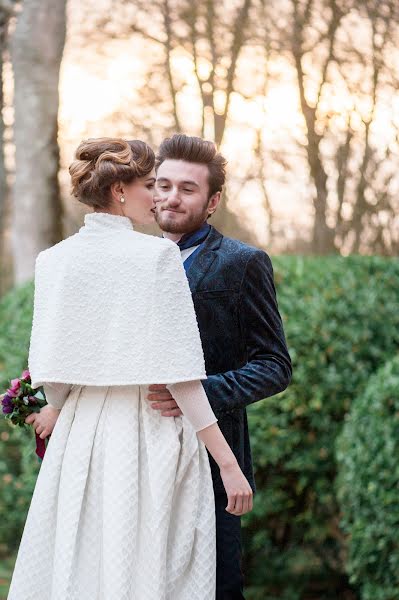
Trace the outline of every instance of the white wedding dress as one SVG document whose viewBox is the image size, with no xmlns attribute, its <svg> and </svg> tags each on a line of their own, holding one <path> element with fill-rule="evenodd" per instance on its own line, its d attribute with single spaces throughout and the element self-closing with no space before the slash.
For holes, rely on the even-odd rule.
<svg viewBox="0 0 399 600">
<path fill-rule="evenodd" d="M 8 600 L 213 600 L 215 596 L 215 531 L 214 498 L 207 450 L 186 417 L 169 418 L 152 409 L 145 397 L 148 392 L 146 386 L 90 387 L 73 386 L 64 404 L 52 435 L 41 467 L 21 542 Z"/>
<path fill-rule="evenodd" d="M 169 241 L 135 232 L 128 218 L 101 213 L 86 214 L 85 225 L 78 233 L 41 253 L 36 261 L 34 314 L 29 359 L 32 386 L 44 385 L 49 404 L 58 405 L 50 396 L 51 386 L 67 389 L 57 408 L 62 408 L 42 462 L 20 546 L 7 600 L 215 600 L 216 567 L 214 494 L 207 451 L 195 432 L 216 421 L 200 382 L 206 376 L 201 343 L 190 291 L 177 246 Z M 163 417 L 146 398 L 151 382 L 175 385 L 176 399 L 185 417 Z"/>
</svg>

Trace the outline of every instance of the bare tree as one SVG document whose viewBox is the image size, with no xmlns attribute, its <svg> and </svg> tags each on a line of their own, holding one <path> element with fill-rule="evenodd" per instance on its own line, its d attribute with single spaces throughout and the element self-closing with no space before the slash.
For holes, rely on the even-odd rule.
<svg viewBox="0 0 399 600">
<path fill-rule="evenodd" d="M 212 137 L 218 146 L 222 145 L 227 122 L 232 92 L 236 91 L 236 74 L 240 55 L 248 40 L 251 8 L 254 4 L 253 0 L 240 0 L 231 7 L 231 3 L 211 0 L 195 3 L 185 0 L 137 0 L 133 3 L 122 0 L 113 0 L 114 15 L 122 5 L 127 10 L 123 14 L 125 33 L 127 24 L 130 32 L 138 34 L 155 43 L 162 51 L 163 60 L 162 64 L 172 104 L 175 131 L 182 131 L 182 117 L 179 110 L 178 97 L 182 84 L 176 75 L 173 65 L 173 52 L 179 49 L 184 51 L 192 63 L 197 83 L 200 100 L 200 125 L 198 133 L 204 137 L 207 120 L 212 126 Z"/>
<path fill-rule="evenodd" d="M 152 58 L 150 69 L 157 74 L 154 83 L 169 100 L 169 111 L 171 115 L 171 125 L 165 133 L 186 131 L 185 118 L 187 107 L 183 107 L 180 100 L 182 91 L 187 83 L 175 67 L 174 59 L 178 53 L 191 63 L 199 97 L 194 109 L 198 126 L 193 133 L 214 140 L 219 148 L 223 144 L 233 92 L 238 92 L 237 71 L 242 51 L 248 42 L 251 11 L 254 6 L 254 0 L 241 0 L 234 3 L 211 0 L 194 3 L 188 0 L 136 0 L 132 3 L 126 0 L 110 0 L 110 9 L 105 16 L 100 18 L 96 28 L 100 36 L 118 37 L 136 35 L 151 43 L 157 58 Z M 224 202 L 212 218 L 212 222 L 223 229 L 224 233 L 233 233 L 244 239 L 249 239 L 250 235 L 240 224 Z M 143 101 L 155 95 L 147 88 L 143 93 Z"/>
<path fill-rule="evenodd" d="M 313 247 L 318 254 L 334 251 L 334 232 L 327 224 L 328 192 L 328 178 L 320 147 L 323 137 L 318 127 L 317 118 L 320 102 L 329 72 L 330 66 L 335 57 L 336 36 L 344 11 L 335 0 L 328 0 L 327 6 L 320 7 L 328 11 L 323 23 L 324 27 L 314 47 L 325 41 L 327 48 L 326 54 L 319 67 L 320 75 L 314 101 L 309 100 L 306 93 L 306 73 L 304 67 L 304 59 L 309 50 L 308 33 L 307 29 L 311 23 L 315 6 L 314 0 L 307 0 L 303 3 L 299 0 L 291 0 L 292 8 L 292 25 L 291 50 L 297 75 L 300 104 L 306 125 L 307 143 L 306 147 L 308 163 L 311 177 L 315 187 L 315 195 L 313 199 L 314 208 Z"/>
<path fill-rule="evenodd" d="M 11 46 L 11 53 L 15 84 L 14 100 L 15 110 L 14 136 L 16 153 L 16 167 L 13 208 L 13 245 L 15 280 L 17 285 L 33 276 L 35 258 L 39 251 L 59 241 L 62 237 L 61 210 L 58 182 L 59 154 L 57 140 L 58 90 L 59 72 L 65 39 L 66 19 L 66 0 L 25 0 L 18 18 Z"/>
<path fill-rule="evenodd" d="M 314 211 L 312 250 L 317 253 L 342 252 L 372 252 L 393 253 L 397 247 L 395 212 L 397 208 L 395 189 L 399 156 L 398 138 L 385 141 L 378 139 L 375 130 L 384 95 L 393 100 L 399 79 L 397 67 L 389 57 L 394 55 L 398 39 L 398 6 L 395 0 L 357 2 L 353 0 L 288 0 L 290 11 L 274 22 L 278 50 L 289 57 L 296 74 L 298 95 L 305 126 L 306 143 L 303 147 L 314 191 L 312 199 Z M 346 97 L 350 105 L 343 109 L 329 108 L 329 96 L 336 88 L 340 89 L 341 97 Z M 398 126 L 392 109 L 390 127 L 394 131 Z M 361 31 L 361 48 L 353 34 L 354 29 Z"/>
<path fill-rule="evenodd" d="M 4 98 L 4 85 L 3 76 L 6 48 L 7 50 L 8 28 L 9 22 L 14 13 L 15 8 L 14 3 L 10 0 L 1 0 L 0 3 L 0 228 L 3 228 L 5 202 L 7 191 L 7 182 L 5 162 L 4 143 L 4 138 L 5 126 L 3 118 Z"/>
<path fill-rule="evenodd" d="M 5 86 L 4 77 L 4 70 L 7 59 L 7 55 L 9 32 L 9 23 L 15 12 L 16 3 L 12 0 L 0 0 L 0 294 L 7 286 L 9 277 L 8 272 L 10 271 L 8 254 L 6 250 L 5 237 L 7 208 L 9 205 L 9 196 L 8 175 L 6 167 L 5 154 L 5 135 L 6 127 L 3 116 L 4 102 L 4 90 Z"/>
<path fill-rule="evenodd" d="M 289 234 L 292 241 L 298 228 L 297 247 L 308 252 L 378 252 L 389 254 L 397 252 L 399 241 L 397 185 L 399 152 L 398 135 L 381 136 L 381 113 L 389 114 L 388 128 L 392 133 L 399 126 L 391 105 L 399 82 L 396 54 L 398 31 L 397 0 L 237 0 L 233 2 L 206 0 L 192 4 L 187 0 L 103 0 L 101 12 L 95 0 L 86 0 L 78 7 L 88 16 L 79 20 L 79 33 L 83 50 L 89 36 L 91 46 L 104 47 L 107 42 L 119 44 L 122 38 L 141 42 L 145 51 L 146 76 L 141 75 L 140 93 L 116 115 L 115 127 L 120 133 L 142 135 L 156 146 L 161 138 L 176 131 L 186 131 L 213 139 L 222 147 L 237 114 L 231 108 L 256 99 L 257 106 L 265 104 L 265 119 L 249 119 L 244 126 L 254 134 L 250 164 L 238 160 L 229 175 L 227 190 L 233 207 L 243 190 L 246 195 L 252 190 L 263 200 L 270 231 L 281 231 L 274 193 L 278 185 L 292 186 L 292 193 L 310 199 L 301 216 L 301 225 L 291 224 Z M 287 127 L 279 138 L 269 136 L 263 125 L 274 120 L 268 106 L 269 92 L 267 82 L 270 75 L 271 89 L 278 87 L 280 78 L 288 90 L 295 84 L 303 124 L 290 131 Z M 224 232 L 249 240 L 244 214 L 241 223 L 227 206 L 221 206 L 211 221 Z M 264 79 L 258 77 L 265 63 Z M 306 230 L 308 215 L 313 224 Z"/>
<path fill-rule="evenodd" d="M 369 39 L 368 47 L 361 53 L 354 47 L 345 60 L 340 60 L 340 72 L 350 94 L 367 100 L 367 108 L 360 111 L 355 107 L 348 119 L 346 133 L 337 153 L 337 194 L 338 200 L 337 223 L 338 245 L 346 245 L 348 252 L 376 252 L 384 254 L 393 254 L 398 252 L 398 224 L 397 220 L 399 205 L 396 190 L 398 182 L 399 144 L 399 123 L 395 121 L 394 114 L 391 106 L 388 122 L 392 135 L 385 140 L 380 139 L 375 130 L 384 96 L 394 99 L 399 83 L 399 74 L 395 65 L 390 64 L 390 57 L 394 55 L 399 37 L 399 7 L 394 0 L 369 0 L 359 4 L 359 11 L 363 16 Z M 351 116 L 358 116 L 358 125 L 355 131 L 351 124 Z M 353 77 L 353 63 L 357 64 L 359 77 Z M 350 213 L 345 219 L 345 207 Z"/>
</svg>

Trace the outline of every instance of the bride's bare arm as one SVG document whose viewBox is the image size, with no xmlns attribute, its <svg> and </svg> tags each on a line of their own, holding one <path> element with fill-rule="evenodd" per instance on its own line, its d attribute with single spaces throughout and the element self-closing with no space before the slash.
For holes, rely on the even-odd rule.
<svg viewBox="0 0 399 600">
<path fill-rule="evenodd" d="M 235 456 L 217 424 L 217 420 L 209 403 L 201 382 L 198 380 L 166 385 L 168 389 L 183 413 L 191 423 L 196 431 L 199 438 L 205 445 L 219 467 L 222 479 L 228 498 L 227 512 L 237 515 L 241 515 L 252 509 L 252 500 L 253 492 L 247 480 L 241 470 Z"/>
</svg>

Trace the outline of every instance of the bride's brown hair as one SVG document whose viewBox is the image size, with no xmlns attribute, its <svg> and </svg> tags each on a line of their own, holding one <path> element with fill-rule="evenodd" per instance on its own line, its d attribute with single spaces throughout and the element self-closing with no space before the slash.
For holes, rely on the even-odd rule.
<svg viewBox="0 0 399 600">
<path fill-rule="evenodd" d="M 75 152 L 75 159 L 69 167 L 69 171 L 71 176 L 72 194 L 83 203 L 95 208 L 105 208 L 109 206 L 111 200 L 110 193 L 110 188 L 112 184 L 117 182 L 130 183 L 136 179 L 148 175 L 155 166 L 155 156 L 153 151 L 145 142 L 138 140 L 127 141 L 119 138 L 95 138 L 82 141 Z"/>
</svg>

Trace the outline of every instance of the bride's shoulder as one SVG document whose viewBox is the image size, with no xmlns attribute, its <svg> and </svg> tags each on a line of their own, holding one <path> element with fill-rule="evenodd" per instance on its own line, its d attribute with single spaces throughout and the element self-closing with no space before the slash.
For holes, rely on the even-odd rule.
<svg viewBox="0 0 399 600">
<path fill-rule="evenodd" d="M 172 249 L 172 251 L 177 250 L 177 247 L 175 243 L 168 239 L 154 235 L 146 234 L 139 232 L 135 231 L 133 236 L 126 235 L 125 238 L 131 244 L 132 248 L 137 249 L 138 246 L 144 251 L 148 253 L 161 254 L 168 252 L 168 250 Z"/>
<path fill-rule="evenodd" d="M 91 237 L 82 237 L 79 232 L 40 252 L 36 260 L 36 268 L 47 269 L 52 269 L 54 265 L 65 262 L 69 263 L 76 255 L 83 254 L 87 260 L 95 260 L 96 256 L 103 261 L 106 257 L 117 260 L 124 258 L 125 260 L 140 259 L 154 260 L 158 263 L 158 259 L 163 259 L 173 253 L 180 257 L 180 253 L 176 244 L 168 239 L 135 231 L 120 231 L 117 236 Z"/>
<path fill-rule="evenodd" d="M 77 233 L 70 236 L 48 248 L 40 252 L 37 256 L 36 260 L 36 264 L 38 264 L 58 259 L 61 254 L 68 252 L 68 249 L 73 247 L 77 238 L 78 238 L 78 233 Z"/>
</svg>

